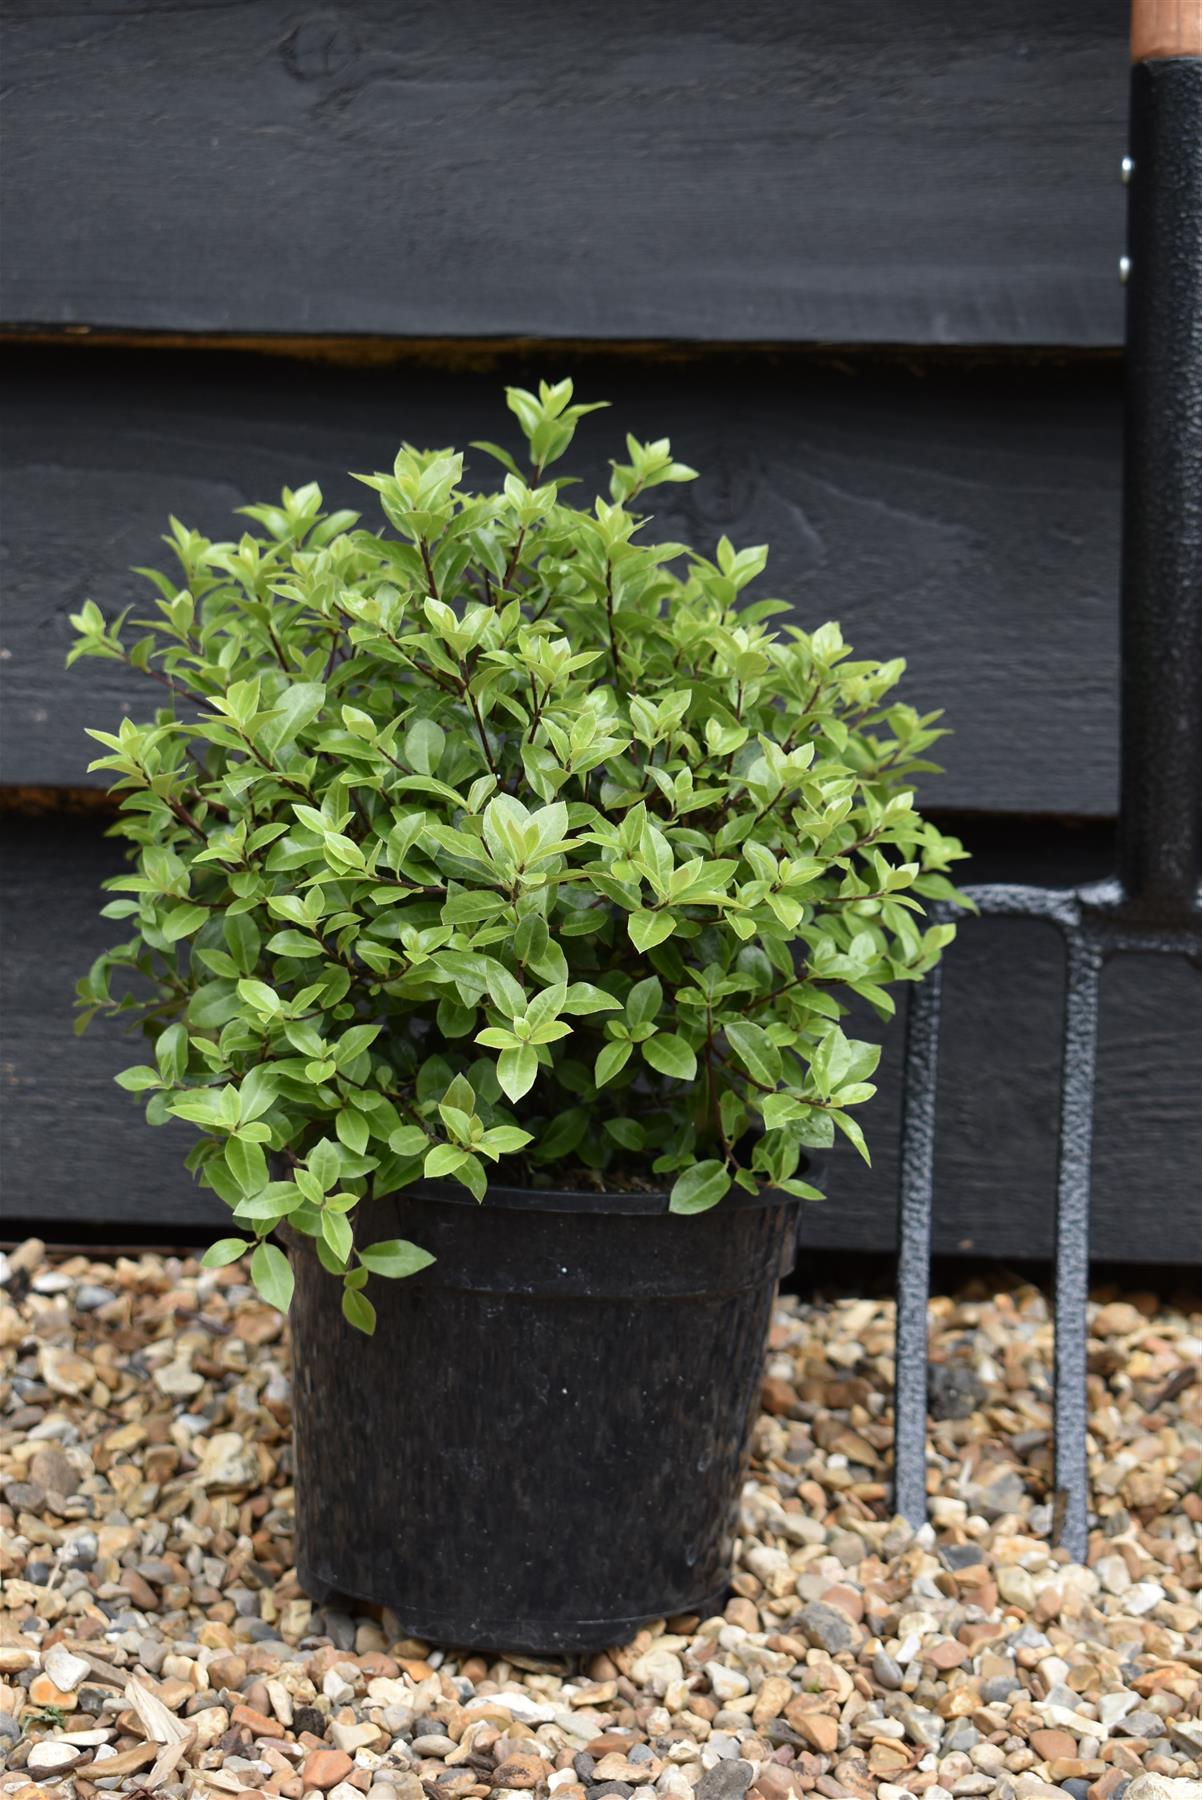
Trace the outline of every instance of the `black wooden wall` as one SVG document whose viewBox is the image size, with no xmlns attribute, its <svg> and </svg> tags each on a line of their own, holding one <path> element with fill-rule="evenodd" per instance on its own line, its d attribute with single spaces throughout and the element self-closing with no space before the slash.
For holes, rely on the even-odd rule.
<svg viewBox="0 0 1202 1800">
<path fill-rule="evenodd" d="M 704 477 L 659 506 L 669 531 L 773 544 L 770 583 L 811 623 L 834 616 L 865 653 L 906 654 L 916 701 L 945 707 L 955 731 L 928 801 L 977 851 L 976 875 L 1072 881 L 1108 870 L 1115 803 L 1122 202 L 1126 83 L 1125 0 L 904 0 L 752 0 L 596 6 L 575 0 L 351 0 L 309 7 L 272 0 L 108 0 L 104 6 L 9 0 L 5 44 L 3 576 L 4 1136 L 5 1216 L 62 1230 L 89 1221 L 154 1230 L 218 1217 L 181 1171 L 177 1127 L 151 1133 L 110 1075 L 132 1056 L 112 1033 L 70 1034 L 72 979 L 107 940 L 95 886 L 116 864 L 81 730 L 147 704 L 132 680 L 98 662 L 63 673 L 68 614 L 89 594 L 112 609 L 134 593 L 127 565 L 153 560 L 168 511 L 216 533 L 233 506 L 317 475 L 331 500 L 364 503 L 345 470 L 379 466 L 401 438 L 443 443 L 505 434 L 502 383 L 568 373 L 615 412 L 584 430 L 581 473 L 601 473 L 616 428 L 666 435 Z M 950 960 L 937 1187 L 940 1247 L 1037 1256 L 1048 1249 L 1062 972 L 1055 938 L 1036 925 L 969 924 Z M 1118 962 L 1107 974 L 1095 1242 L 1102 1256 L 1165 1261 L 1202 1242 L 1202 981 L 1177 963 Z M 887 1247 L 895 1209 L 898 1028 L 892 1030 L 871 1174 L 849 1157 L 832 1171 L 833 1204 L 806 1214 L 813 1244 Z"/>
</svg>

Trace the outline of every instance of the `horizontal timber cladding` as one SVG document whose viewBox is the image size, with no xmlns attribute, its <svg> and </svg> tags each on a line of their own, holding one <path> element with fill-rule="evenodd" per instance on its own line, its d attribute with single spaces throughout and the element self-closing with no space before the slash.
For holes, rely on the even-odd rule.
<svg viewBox="0 0 1202 1800">
<path fill-rule="evenodd" d="M 151 1239 L 156 1229 L 195 1225 L 201 1234 L 228 1216 L 214 1197 L 195 1187 L 181 1165 L 188 1138 L 186 1127 L 147 1128 L 136 1100 L 113 1086 L 113 1073 L 143 1058 L 140 1040 L 97 1021 L 81 1039 L 72 1035 L 74 979 L 121 928 L 98 917 L 98 883 L 120 866 L 121 846 L 102 837 L 103 820 L 59 813 L 35 818 L 5 815 L 2 892 L 6 924 L 0 1141 L 5 1177 L 4 1216 L 67 1234 L 72 1225 L 138 1226 Z M 1026 1259 L 1050 1252 L 1062 983 L 1060 942 L 1046 926 L 992 921 L 966 924 L 947 960 L 936 1181 L 936 1249 Z M 1099 1260 L 1202 1261 L 1202 1115 L 1197 1053 L 1202 1027 L 1202 976 L 1170 958 L 1121 960 L 1108 971 L 1104 989 L 1093 1244 Z M 826 1185 L 830 1201 L 803 1209 L 803 1246 L 888 1250 L 895 1230 L 901 1021 L 886 1029 L 880 1093 L 866 1117 L 875 1162 L 869 1172 L 847 1147 L 835 1154 Z M 1107 833 L 1032 827 L 1022 834 L 979 821 L 977 875 L 1010 872 L 1063 883 L 1095 876 L 1109 865 Z M 857 1026 L 869 1037 L 882 1031 L 871 1017 Z M 1031 868 L 1035 846 L 1046 852 L 1041 866 Z"/>
<path fill-rule="evenodd" d="M 1118 165 L 1125 144 L 1127 0 L 905 0 L 806 0 L 681 0 L 600 7 L 591 0 L 355 0 L 354 6 L 116 0 L 99 11 L 86 0 L 13 0 L 7 9 L 4 321 L 198 331 L 983 344 L 1118 344 L 1123 320 L 1115 270 L 1124 232 Z"/>
<path fill-rule="evenodd" d="M 483 357 L 484 368 L 434 367 L 409 359 L 369 369 L 213 350 L 52 349 L 21 344 L 7 348 L 9 424 L 4 443 L 6 609 L 2 779 L 10 785 L 78 786 L 93 750 L 82 725 L 106 726 L 158 704 L 159 688 L 109 662 L 85 661 L 64 673 L 71 613 L 90 595 L 110 614 L 152 592 L 127 567 L 170 560 L 159 540 L 169 511 L 218 538 L 241 530 L 232 508 L 317 476 L 329 501 L 375 513 L 375 497 L 344 472 L 389 467 L 399 441 L 459 445 L 486 435 L 517 447 L 501 384 L 572 372 L 581 398 L 610 398 L 614 410 L 587 418 L 563 468 L 603 483 L 627 428 L 642 437 L 670 434 L 676 454 L 702 472 L 695 483 L 656 490 L 654 530 L 710 550 L 724 530 L 740 545 L 769 541 L 773 558 L 756 591 L 783 595 L 807 627 L 834 617 L 859 654 L 909 659 L 904 695 L 923 709 L 943 707 L 954 733 L 938 748 L 947 774 L 929 781 L 928 797 L 944 809 L 1109 817 L 1116 807 L 1120 368 L 1108 359 L 997 368 L 956 359 L 920 370 L 880 357 L 829 366 L 811 353 L 650 357 L 547 350 Z M 476 453 L 468 473 L 489 484 L 496 466 Z"/>
</svg>

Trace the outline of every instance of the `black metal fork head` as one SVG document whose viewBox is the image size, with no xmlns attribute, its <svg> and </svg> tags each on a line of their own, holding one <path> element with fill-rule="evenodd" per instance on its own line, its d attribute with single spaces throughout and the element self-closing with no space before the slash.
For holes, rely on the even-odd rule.
<svg viewBox="0 0 1202 1800">
<path fill-rule="evenodd" d="M 1121 167 L 1129 186 L 1128 254 L 1121 263 L 1128 286 L 1121 637 L 1121 772 L 1118 879 L 1085 889 L 1059 890 L 1013 885 L 966 889 L 981 913 L 1049 920 L 1063 933 L 1067 955 L 1055 1229 L 1055 1347 L 1054 1534 L 1076 1560 L 1085 1560 L 1088 1541 L 1086 1318 L 1095 1073 L 1101 974 L 1107 956 L 1122 951 L 1183 955 L 1202 969 L 1202 372 L 1202 0 L 1135 0 L 1130 150 Z M 927 1313 L 934 1164 L 940 990 L 937 971 L 911 998 L 905 1054 L 899 1227 L 894 1462 L 896 1508 L 917 1526 L 926 1518 Z"/>
</svg>

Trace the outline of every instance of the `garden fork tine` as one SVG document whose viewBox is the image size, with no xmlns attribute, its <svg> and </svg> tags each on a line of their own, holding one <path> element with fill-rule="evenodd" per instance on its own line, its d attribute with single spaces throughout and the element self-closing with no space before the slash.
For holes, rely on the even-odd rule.
<svg viewBox="0 0 1202 1800">
<path fill-rule="evenodd" d="M 1048 920 L 1065 936 L 1067 958 L 1055 1228 L 1054 1537 L 1081 1561 L 1088 1547 L 1086 1335 L 1089 1212 L 1100 978 L 1106 958 L 1120 952 L 1175 953 L 1202 968 L 1202 444 L 1202 0 L 1136 0 L 1132 24 L 1131 152 L 1122 165 L 1130 191 L 1127 256 L 1120 266 L 1128 290 L 1122 604 L 1122 743 L 1118 879 L 1073 891 L 1014 885 L 966 888 L 981 914 Z M 895 1507 L 916 1526 L 926 1519 L 927 1322 L 940 994 L 937 970 L 911 998 L 905 1052 L 897 1289 Z"/>
</svg>

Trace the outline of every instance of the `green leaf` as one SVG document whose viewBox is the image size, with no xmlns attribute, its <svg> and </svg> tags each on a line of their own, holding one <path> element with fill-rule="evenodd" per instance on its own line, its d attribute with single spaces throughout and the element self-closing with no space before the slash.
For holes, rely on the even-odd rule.
<svg viewBox="0 0 1202 1800">
<path fill-rule="evenodd" d="M 825 1197 L 820 1190 L 798 1179 L 791 1177 L 777 1179 L 776 1185 L 783 1191 L 808 1201 L 822 1201 Z"/>
<path fill-rule="evenodd" d="M 235 1208 L 235 1216 L 239 1223 L 249 1223 L 274 1225 L 295 1210 L 299 1197 L 299 1191 L 293 1183 L 270 1183 L 260 1191 L 240 1200 Z M 214 1165 L 209 1164 L 206 1171 L 212 1173 Z"/>
<path fill-rule="evenodd" d="M 533 1134 L 525 1131 L 518 1127 L 502 1125 L 488 1129 L 478 1147 L 486 1148 L 498 1155 L 513 1154 L 533 1141 Z"/>
<path fill-rule="evenodd" d="M 851 1064 L 852 1057 L 850 1044 L 840 1028 L 836 1024 L 828 1030 L 813 1051 L 810 1058 L 811 1074 L 820 1094 L 827 1098 L 834 1087 L 840 1083 Z"/>
<path fill-rule="evenodd" d="M 595 1084 L 599 1088 L 607 1084 L 625 1065 L 633 1052 L 633 1045 L 627 1041 L 619 1041 L 606 1044 L 598 1054 L 595 1065 Z"/>
<path fill-rule="evenodd" d="M 201 1259 L 202 1265 L 207 1268 L 219 1268 L 227 1266 L 238 1260 L 246 1251 L 252 1248 L 252 1240 L 237 1237 L 218 1240 L 208 1248 Z"/>
<path fill-rule="evenodd" d="M 659 1014 L 663 1001 L 662 985 L 657 977 L 652 976 L 635 984 L 631 989 L 626 1002 L 626 1014 L 632 1028 L 653 1022 Z"/>
<path fill-rule="evenodd" d="M 739 1060 L 756 1081 L 767 1087 L 775 1087 L 781 1077 L 781 1061 L 779 1051 L 761 1027 L 747 1021 L 725 1023 L 724 1030 L 728 1041 Z"/>
<path fill-rule="evenodd" d="M 257 727 L 255 733 L 256 741 L 273 757 L 286 744 L 291 742 L 318 716 L 325 701 L 325 687 L 321 683 L 305 682 L 293 684 L 286 689 L 269 714 Z"/>
<path fill-rule="evenodd" d="M 644 1148 L 646 1141 L 646 1132 L 636 1119 L 625 1117 L 606 1119 L 604 1128 L 607 1134 L 629 1152 L 639 1152 Z"/>
<path fill-rule="evenodd" d="M 671 1213 L 692 1214 L 709 1210 L 723 1198 L 731 1186 L 731 1179 L 723 1162 L 711 1159 L 695 1163 L 678 1177 L 671 1191 L 669 1205 Z"/>
<path fill-rule="evenodd" d="M 357 1155 L 366 1151 L 370 1138 L 370 1129 L 366 1116 L 350 1107 L 345 1107 L 337 1115 L 335 1121 L 335 1131 L 339 1140 Z"/>
<path fill-rule="evenodd" d="M 506 1017 L 512 1019 L 523 1015 L 526 1011 L 527 1001 L 523 988 L 502 964 L 490 958 L 485 971 L 489 995 L 495 1007 Z"/>
<path fill-rule="evenodd" d="M 408 730 L 404 742 L 404 760 L 418 774 L 430 776 L 435 773 L 442 759 L 446 741 L 446 735 L 439 725 L 429 718 L 423 718 L 415 721 Z"/>
<path fill-rule="evenodd" d="M 344 1069 L 368 1048 L 377 1038 L 382 1028 L 379 1024 L 353 1026 L 342 1035 L 335 1047 L 334 1054 L 338 1069 Z"/>
<path fill-rule="evenodd" d="M 175 942 L 196 932 L 207 922 L 209 914 L 206 907 L 187 903 L 173 909 L 162 922 L 161 931 L 168 942 Z"/>
<path fill-rule="evenodd" d="M 454 1173 L 464 1161 L 467 1153 L 456 1144 L 440 1144 L 431 1147 L 425 1156 L 423 1173 L 427 1179 L 437 1179 Z"/>
<path fill-rule="evenodd" d="M 431 1254 L 406 1239 L 385 1240 L 363 1248 L 359 1252 L 359 1260 L 371 1273 L 392 1279 L 408 1277 L 433 1263 L 434 1259 Z"/>
<path fill-rule="evenodd" d="M 114 1078 L 115 1082 L 125 1090 L 137 1093 L 161 1086 L 160 1071 L 145 1065 L 140 1065 L 121 1071 Z"/>
<path fill-rule="evenodd" d="M 170 1082 L 180 1082 L 186 1073 L 188 1062 L 188 1042 L 187 1031 L 183 1024 L 177 1022 L 166 1027 L 160 1034 L 155 1043 L 156 1064 L 164 1080 Z"/>
<path fill-rule="evenodd" d="M 270 1064 L 256 1063 L 248 1071 L 242 1082 L 239 1092 L 239 1116 L 243 1124 L 259 1119 L 275 1102 L 277 1075 Z"/>
<path fill-rule="evenodd" d="M 560 1010 L 571 1015 L 585 1015 L 602 1011 L 621 1010 L 621 1003 L 604 989 L 586 981 L 579 981 L 569 984 Z"/>
<path fill-rule="evenodd" d="M 762 1112 L 765 1128 L 769 1130 L 779 1129 L 802 1116 L 803 1107 L 794 1096 L 784 1093 L 778 1093 L 764 1096 L 762 1104 Z"/>
<path fill-rule="evenodd" d="M 353 1328 L 368 1336 L 374 1335 L 376 1327 L 377 1317 L 375 1308 L 363 1293 L 344 1287 L 341 1303 L 341 1308 L 343 1315 Z"/>
<path fill-rule="evenodd" d="M 237 982 L 237 994 L 256 1012 L 270 1017 L 277 1015 L 283 1010 L 280 998 L 266 983 L 250 978 L 243 978 Z"/>
<path fill-rule="evenodd" d="M 319 1141 L 312 1149 L 307 1158 L 307 1167 L 318 1183 L 323 1194 L 328 1193 L 335 1187 L 339 1179 L 341 1168 L 341 1161 L 334 1143 L 327 1138 Z"/>
<path fill-rule="evenodd" d="M 497 1076 L 503 1090 L 512 1103 L 524 1096 L 534 1084 L 538 1069 L 538 1059 L 535 1050 L 528 1045 L 515 1049 L 502 1050 L 497 1062 Z"/>
<path fill-rule="evenodd" d="M 643 952 L 665 941 L 676 930 L 676 920 L 668 912 L 655 912 L 639 911 L 630 914 L 627 922 L 630 939 L 638 951 Z"/>
<path fill-rule="evenodd" d="M 871 1158 L 863 1131 L 856 1119 L 840 1111 L 831 1111 L 827 1116 L 833 1121 L 834 1125 L 846 1135 L 866 1164 L 871 1167 Z"/>
<path fill-rule="evenodd" d="M 256 1249 L 251 1259 L 251 1278 L 256 1289 L 263 1301 L 284 1313 L 288 1312 L 294 1288 L 293 1274 L 286 1256 L 277 1246 L 262 1242 Z"/>
<path fill-rule="evenodd" d="M 261 946 L 261 936 L 252 919 L 245 913 L 227 914 L 223 921 L 223 934 L 231 956 L 238 970 L 242 975 L 250 975 L 256 966 Z"/>
<path fill-rule="evenodd" d="M 226 1163 L 243 1193 L 249 1196 L 255 1194 L 266 1185 L 268 1176 L 265 1154 L 260 1144 L 231 1137 L 226 1145 L 224 1155 Z"/>
<path fill-rule="evenodd" d="M 273 954 L 303 959 L 307 959 L 324 955 L 323 945 L 315 938 L 293 929 L 286 929 L 276 933 L 268 940 L 267 947 Z"/>
<path fill-rule="evenodd" d="M 643 1042 L 641 1047 L 644 1058 L 650 1066 L 665 1075 L 683 1081 L 692 1081 L 696 1074 L 697 1062 L 694 1051 L 683 1038 L 676 1034 L 661 1032 Z"/>
<path fill-rule="evenodd" d="M 321 1232 L 323 1240 L 343 1265 L 348 1262 L 353 1248 L 353 1232 L 349 1221 L 344 1213 L 323 1210 L 321 1217 Z"/>
<path fill-rule="evenodd" d="M 211 1088 L 187 1090 L 172 1097 L 167 1106 L 172 1115 L 209 1128 L 220 1126 L 222 1119 L 222 1096 L 218 1090 Z"/>
</svg>

